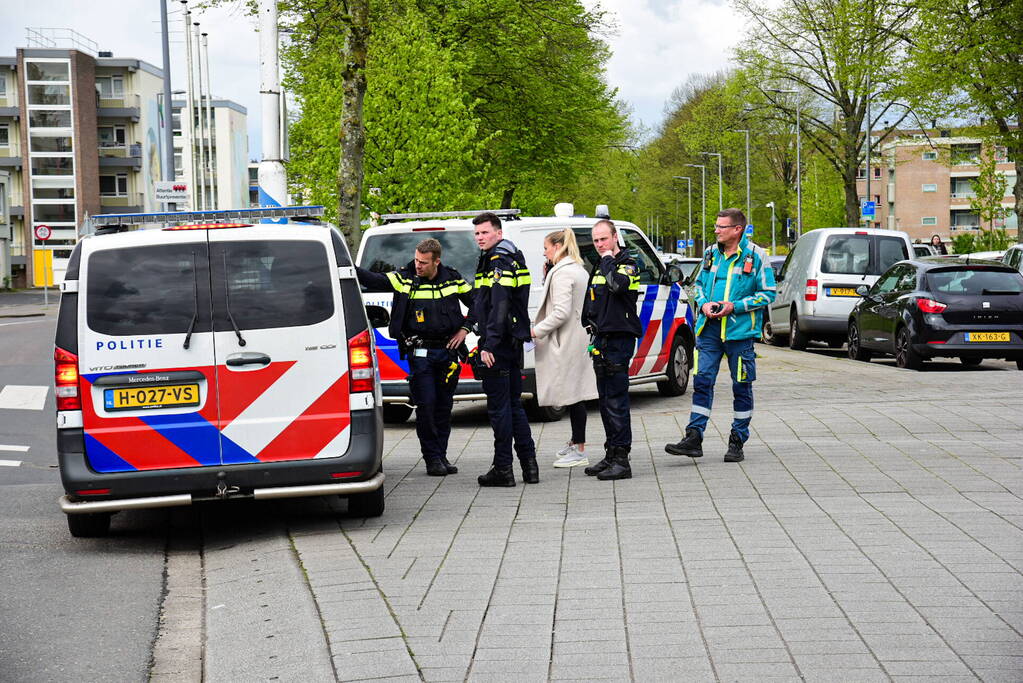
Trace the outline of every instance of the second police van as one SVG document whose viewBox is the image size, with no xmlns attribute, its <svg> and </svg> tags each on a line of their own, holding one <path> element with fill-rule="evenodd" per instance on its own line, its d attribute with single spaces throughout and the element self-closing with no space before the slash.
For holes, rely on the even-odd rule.
<svg viewBox="0 0 1023 683">
<path fill-rule="evenodd" d="M 655 383 L 663 396 L 683 395 L 688 386 L 693 356 L 693 316 L 680 283 L 678 269 L 663 264 L 643 232 L 631 222 L 614 220 L 622 240 L 638 265 L 640 281 L 638 311 L 644 331 L 629 369 L 632 386 Z M 412 260 L 416 245 L 425 238 L 436 238 L 442 246 L 442 263 L 455 269 L 471 284 L 480 252 L 474 240 L 472 219 L 481 212 L 450 212 L 384 215 L 385 224 L 365 231 L 357 258 L 359 266 L 375 272 L 392 272 Z M 598 218 L 606 217 L 606 209 L 598 206 L 597 217 L 574 216 L 571 204 L 558 204 L 552 217 L 523 217 L 517 209 L 493 211 L 501 218 L 504 238 L 514 243 L 523 253 L 532 276 L 529 305 L 530 320 L 535 319 L 543 286 L 543 241 L 548 232 L 568 228 L 574 231 L 588 272 L 600 261 L 591 241 L 591 229 Z M 403 422 L 411 416 L 413 408 L 407 382 L 408 362 L 400 358 L 396 341 L 388 336 L 387 328 L 376 328 L 375 334 L 386 422 Z M 527 351 L 524 366 L 523 401 L 534 419 L 558 420 L 566 413 L 564 407 L 539 407 L 536 400 L 533 354 Z M 474 380 L 467 365 L 463 369 L 454 400 L 485 400 L 480 381 Z M 364 292 L 365 302 L 391 309 L 392 294 Z M 475 334 L 466 339 L 470 349 L 476 345 Z"/>
</svg>

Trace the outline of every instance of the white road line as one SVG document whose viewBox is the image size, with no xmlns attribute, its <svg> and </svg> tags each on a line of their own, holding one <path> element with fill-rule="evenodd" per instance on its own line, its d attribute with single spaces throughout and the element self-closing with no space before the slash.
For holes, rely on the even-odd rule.
<svg viewBox="0 0 1023 683">
<path fill-rule="evenodd" d="M 52 318 L 49 319 L 44 318 L 36 320 L 26 321 L 8 322 L 0 323 L 0 326 L 5 326 L 20 325 L 37 323 L 44 322 L 52 322 Z"/>
<path fill-rule="evenodd" d="M 0 460 L 0 466 L 13 467 L 17 467 L 21 465 L 21 461 L 11 460 Z"/>
<path fill-rule="evenodd" d="M 30 447 L 28 446 L 12 445 L 8 445 L 0 444 L 0 451 L 25 452 L 29 451 Z"/>
<path fill-rule="evenodd" d="M 13 385 L 7 385 L 0 392 L 0 409 L 43 410 L 49 389 L 49 387 L 45 386 Z"/>
</svg>

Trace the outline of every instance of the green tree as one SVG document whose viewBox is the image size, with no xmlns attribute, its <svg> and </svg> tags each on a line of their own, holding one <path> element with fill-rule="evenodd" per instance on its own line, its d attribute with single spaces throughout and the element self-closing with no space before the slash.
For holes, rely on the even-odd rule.
<svg viewBox="0 0 1023 683">
<path fill-rule="evenodd" d="M 970 199 L 971 209 L 978 214 L 983 228 L 983 222 L 987 221 L 991 230 L 995 229 L 995 221 L 1003 219 L 1008 215 L 1008 211 L 1001 205 L 1006 193 L 1006 181 L 1005 176 L 997 171 L 997 163 L 990 150 L 982 154 L 978 162 L 978 176 L 970 181 L 975 194 Z"/>
<path fill-rule="evenodd" d="M 961 116 L 970 114 L 983 118 L 995 127 L 995 132 L 986 142 L 1005 146 L 1015 165 L 1016 175 L 1013 190 L 1017 226 L 1023 227 L 1023 130 L 1020 126 L 1023 121 L 1023 45 L 1013 27 L 1023 26 L 1023 3 L 1018 0 L 911 0 L 918 19 L 910 38 L 910 62 L 905 72 L 905 85 L 909 93 L 937 93 L 941 98 L 930 96 L 917 102 L 918 108 Z M 1017 230 L 1018 238 L 1023 242 L 1023 231 Z"/>
</svg>

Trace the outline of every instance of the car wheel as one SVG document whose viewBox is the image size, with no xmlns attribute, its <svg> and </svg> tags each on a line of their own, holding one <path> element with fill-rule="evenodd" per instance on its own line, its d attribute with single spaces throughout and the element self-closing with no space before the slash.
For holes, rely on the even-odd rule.
<svg viewBox="0 0 1023 683">
<path fill-rule="evenodd" d="M 790 318 L 789 341 L 789 348 L 796 350 L 805 350 L 809 341 L 807 336 L 799 330 L 798 323 L 798 317 L 794 309 Z"/>
<path fill-rule="evenodd" d="M 373 491 L 348 496 L 348 514 L 352 517 L 378 517 L 383 514 L 385 507 L 385 499 L 383 486 L 381 486 Z"/>
<path fill-rule="evenodd" d="M 982 362 L 982 358 L 966 356 L 960 357 L 960 361 L 964 366 L 971 367 L 979 366 Z"/>
<path fill-rule="evenodd" d="M 918 370 L 922 367 L 923 359 L 911 346 L 908 328 L 903 327 L 897 332 L 895 353 L 896 363 L 899 368 Z"/>
<path fill-rule="evenodd" d="M 67 514 L 67 521 L 70 534 L 74 537 L 79 538 L 83 538 L 102 537 L 108 535 L 111 521 L 112 513 L 87 513 L 85 514 Z"/>
<path fill-rule="evenodd" d="M 408 405 L 391 403 L 392 404 L 384 404 L 383 409 L 383 419 L 385 423 L 392 424 L 399 424 L 404 423 L 409 419 L 414 409 Z"/>
<path fill-rule="evenodd" d="M 1017 369 L 1023 371 L 1023 360 L 1018 360 L 1017 359 L 1016 364 Z"/>
<path fill-rule="evenodd" d="M 684 340 L 677 335 L 672 343 L 666 368 L 667 379 L 657 383 L 657 389 L 662 396 L 678 396 L 683 394 L 687 391 L 690 378 L 690 353 Z"/>
<path fill-rule="evenodd" d="M 763 332 L 762 336 L 764 343 L 774 346 L 783 346 L 783 340 L 779 336 L 774 333 L 773 323 L 769 320 L 766 320 L 764 324 Z"/>
<path fill-rule="evenodd" d="M 560 421 L 567 413 L 567 407 L 561 406 L 540 406 L 535 398 L 527 400 L 524 407 L 530 420 L 541 422 L 553 422 Z"/>
<path fill-rule="evenodd" d="M 850 359 L 857 361 L 869 362 L 872 357 L 872 351 L 862 348 L 857 322 L 851 321 L 849 325 L 847 345 L 848 343 L 848 355 Z"/>
</svg>

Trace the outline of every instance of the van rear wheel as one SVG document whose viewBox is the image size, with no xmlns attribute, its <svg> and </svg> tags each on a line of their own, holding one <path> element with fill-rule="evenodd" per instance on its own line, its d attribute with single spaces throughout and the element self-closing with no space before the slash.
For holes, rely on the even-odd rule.
<svg viewBox="0 0 1023 683">
<path fill-rule="evenodd" d="M 405 423 L 409 418 L 413 412 L 413 408 L 404 404 L 389 403 L 383 405 L 383 419 L 385 423 L 392 424 L 398 424 Z"/>
<path fill-rule="evenodd" d="M 789 347 L 794 350 L 805 350 L 809 341 L 807 336 L 799 330 L 798 316 L 793 309 L 790 319 L 789 342 Z"/>
<path fill-rule="evenodd" d="M 80 538 L 90 538 L 107 536 L 110 528 L 112 513 L 88 513 L 84 514 L 66 514 L 69 531 L 73 537 Z"/>
<path fill-rule="evenodd" d="M 690 354 L 687 346 L 681 337 L 675 336 L 670 349 L 668 363 L 665 369 L 667 379 L 657 383 L 657 389 L 662 396 L 678 396 L 684 394 L 687 390 L 690 378 Z"/>
</svg>

